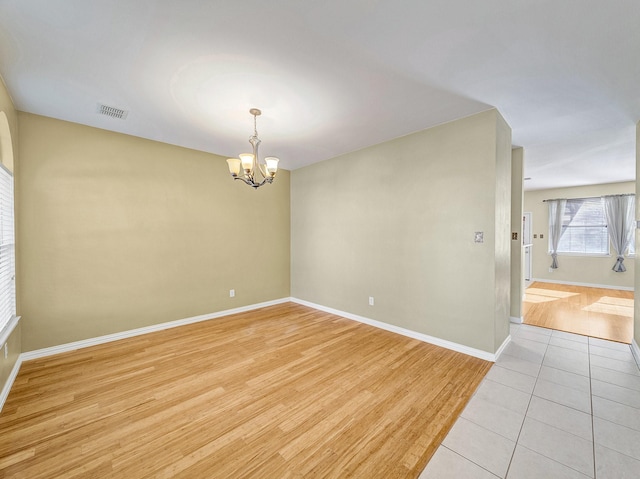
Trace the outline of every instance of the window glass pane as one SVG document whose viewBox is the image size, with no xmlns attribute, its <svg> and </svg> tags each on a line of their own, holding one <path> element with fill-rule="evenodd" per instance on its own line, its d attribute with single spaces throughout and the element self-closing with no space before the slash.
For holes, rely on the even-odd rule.
<svg viewBox="0 0 640 479">
<path fill-rule="evenodd" d="M 563 253 L 604 254 L 609 254 L 609 241 L 603 203 L 600 198 L 589 198 L 587 199 L 575 199 L 567 200 L 562 223 L 562 235 L 558 247 L 558 252 Z"/>
</svg>

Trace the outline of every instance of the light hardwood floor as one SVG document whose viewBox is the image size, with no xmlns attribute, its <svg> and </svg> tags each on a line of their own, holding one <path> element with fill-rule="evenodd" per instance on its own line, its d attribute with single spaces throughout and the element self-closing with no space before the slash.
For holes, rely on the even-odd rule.
<svg viewBox="0 0 640 479">
<path fill-rule="evenodd" d="M 23 363 L 0 417 L 0 477 L 31 478 L 223 478 L 417 478 L 489 368 L 491 363 L 292 303 L 279 305 Z"/>
<path fill-rule="evenodd" d="M 628 291 L 534 282 L 525 292 L 524 310 L 524 322 L 528 324 L 610 340 L 626 343 L 631 343 L 633 336 L 634 292 Z"/>
</svg>

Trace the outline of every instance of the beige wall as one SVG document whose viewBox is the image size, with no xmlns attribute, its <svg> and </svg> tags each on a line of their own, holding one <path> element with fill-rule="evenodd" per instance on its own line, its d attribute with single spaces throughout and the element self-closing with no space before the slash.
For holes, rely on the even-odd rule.
<svg viewBox="0 0 640 479">
<path fill-rule="evenodd" d="M 511 241 L 511 291 L 510 316 L 518 320 L 522 320 L 522 301 L 524 288 L 523 251 L 523 207 L 524 193 L 523 189 L 524 171 L 524 152 L 523 148 L 514 148 L 512 151 L 512 191 L 511 232 L 517 234 L 517 239 Z"/>
<path fill-rule="evenodd" d="M 0 160 L 5 167 L 12 171 L 14 170 L 14 164 L 17 148 L 17 113 L 14 107 L 13 103 L 1 77 L 0 78 Z M 21 345 L 21 325 L 19 322 L 6 341 L 0 344 L 0 391 L 4 387 L 12 371 L 20 353 L 22 352 Z M 8 346 L 8 356 L 5 360 L 3 350 L 5 342 Z"/>
<path fill-rule="evenodd" d="M 23 350 L 27 351 L 290 296 L 289 172 L 283 169 L 274 183 L 256 191 L 230 178 L 224 158 L 218 156 L 30 114 L 19 113 L 19 174 L 16 179 L 20 236 L 18 284 L 22 324 Z M 228 298 L 233 287 L 237 297 Z"/>
<path fill-rule="evenodd" d="M 530 191 L 524 192 L 525 203 L 524 210 L 532 213 L 532 234 L 537 234 L 539 238 L 533 238 L 532 257 L 532 275 L 535 280 L 546 280 L 630 288 L 634 287 L 635 264 L 633 260 L 627 259 L 624 263 L 627 269 L 625 273 L 617 273 L 611 270 L 615 262 L 615 256 L 595 257 L 558 255 L 559 268 L 549 273 L 551 258 L 548 252 L 548 205 L 542 200 L 557 198 L 575 198 L 599 196 L 613 194 L 635 193 L 635 182 L 624 182 L 589 186 Z M 543 239 L 539 239 L 541 234 L 545 235 Z"/>
<path fill-rule="evenodd" d="M 493 353 L 506 337 L 508 329 L 509 261 L 510 239 L 495 236 L 507 234 L 510 227 L 510 129 L 495 109 L 293 171 L 291 181 L 292 221 L 292 296 Z M 473 243 L 475 231 L 484 231 L 484 244 Z M 369 296 L 375 297 L 375 306 L 368 306 Z"/>
</svg>

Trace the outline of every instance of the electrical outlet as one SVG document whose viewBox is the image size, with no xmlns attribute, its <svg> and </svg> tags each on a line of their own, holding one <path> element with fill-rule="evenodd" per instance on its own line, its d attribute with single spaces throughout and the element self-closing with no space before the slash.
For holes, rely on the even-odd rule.
<svg viewBox="0 0 640 479">
<path fill-rule="evenodd" d="M 5 343 L 4 348 L 4 359 L 7 359 L 8 357 L 8 343 Z"/>
<path fill-rule="evenodd" d="M 551 273 L 555 270 L 553 268 L 549 267 L 549 272 Z"/>
<path fill-rule="evenodd" d="M 369 304 L 370 306 L 374 306 L 374 297 L 369 297 Z"/>
<path fill-rule="evenodd" d="M 231 297 L 231 298 L 235 297 L 235 290 L 233 289 L 232 288 L 229 292 L 229 297 Z"/>
</svg>

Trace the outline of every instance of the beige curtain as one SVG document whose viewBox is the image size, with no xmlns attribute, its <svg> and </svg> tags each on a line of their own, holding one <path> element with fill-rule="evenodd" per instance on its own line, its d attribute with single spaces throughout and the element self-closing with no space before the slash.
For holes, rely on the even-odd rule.
<svg viewBox="0 0 640 479">
<path fill-rule="evenodd" d="M 606 215 L 608 236 L 616 251 L 617 257 L 616 262 L 612 269 L 616 272 L 625 272 L 626 268 L 623 263 L 624 259 L 624 255 L 634 237 L 635 227 L 635 195 L 615 195 L 603 197 L 605 216 Z"/>
<path fill-rule="evenodd" d="M 549 207 L 549 228 L 550 236 L 552 261 L 551 268 L 556 269 L 558 268 L 557 251 L 560 239 L 563 233 L 562 222 L 567 200 L 565 199 L 556 199 L 554 200 L 547 200 Z"/>
</svg>

